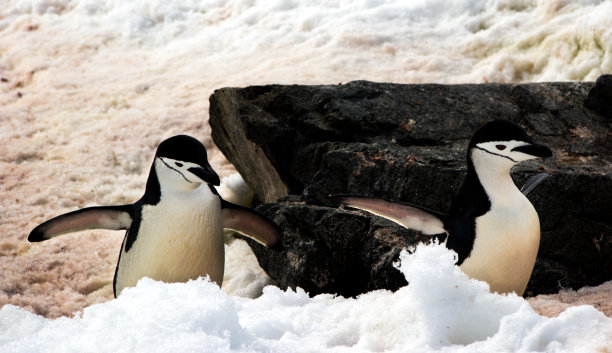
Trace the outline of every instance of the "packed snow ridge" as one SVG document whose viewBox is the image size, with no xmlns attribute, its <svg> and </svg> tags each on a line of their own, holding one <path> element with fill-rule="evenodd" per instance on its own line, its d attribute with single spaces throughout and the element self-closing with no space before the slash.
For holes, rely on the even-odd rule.
<svg viewBox="0 0 612 353">
<path fill-rule="evenodd" d="M 441 244 L 418 245 L 413 254 L 403 251 L 398 266 L 410 284 L 394 293 L 386 290 L 374 291 L 352 299 L 322 294 L 311 299 L 302 289 L 283 291 L 273 286 L 266 287 L 259 298 L 251 299 L 227 295 L 206 278 L 184 283 L 166 284 L 146 278 L 141 280 L 135 288 L 126 289 L 117 299 L 85 308 L 82 313 L 72 318 L 47 319 L 11 305 L 0 310 L 0 347 L 2 351 L 27 352 L 65 351 L 70 352 L 166 352 L 171 351 L 194 352 L 379 352 L 463 352 L 520 351 L 591 352 L 602 351 L 612 345 L 612 320 L 590 306 L 572 307 L 553 319 L 537 315 L 525 300 L 515 295 L 491 294 L 486 283 L 470 279 L 455 265 L 456 255 Z"/>
</svg>

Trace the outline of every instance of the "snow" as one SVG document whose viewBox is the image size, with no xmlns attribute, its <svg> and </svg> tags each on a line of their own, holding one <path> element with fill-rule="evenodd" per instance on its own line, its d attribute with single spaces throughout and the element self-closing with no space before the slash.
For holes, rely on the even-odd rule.
<svg viewBox="0 0 612 353">
<path fill-rule="evenodd" d="M 250 188 L 239 173 L 235 173 L 221 179 L 221 183 L 217 188 L 218 193 L 224 200 L 247 207 L 251 205 L 254 194 Z"/>
<path fill-rule="evenodd" d="M 536 314 L 525 300 L 515 295 L 490 294 L 486 283 L 470 279 L 455 265 L 456 256 L 441 244 L 419 245 L 414 254 L 402 253 L 400 269 L 411 284 L 394 293 L 387 291 L 374 291 L 355 298 L 347 298 L 322 295 L 311 298 L 302 289 L 283 291 L 273 286 L 266 287 L 259 298 L 251 299 L 228 295 L 208 280 L 203 279 L 177 284 L 165 284 L 146 278 L 141 280 L 135 288 L 126 289 L 118 299 L 90 306 L 72 318 L 47 319 L 11 305 L 6 305 L 0 312 L 0 350 L 14 352 L 166 352 L 170 351 L 195 352 L 419 352 L 502 352 L 509 351 L 592 352 L 601 351 L 612 346 L 612 320 L 590 306 L 571 307 L 556 318 L 545 318 Z"/>
<path fill-rule="evenodd" d="M 405 83 L 434 82 L 440 83 L 593 80 L 612 69 L 612 1 L 517 0 L 412 0 L 257 1 L 253 0 L 0 0 L 0 306 L 0 351 L 216 351 L 451 351 L 603 351 L 611 346 L 610 321 L 591 306 L 570 307 L 555 318 L 538 317 L 522 298 L 487 294 L 483 284 L 465 279 L 450 263 L 449 254 L 436 247 L 424 248 L 423 255 L 405 259 L 402 269 L 413 284 L 395 293 L 372 292 L 355 299 L 320 296 L 312 299 L 302 292 L 285 292 L 266 286 L 271 283 L 244 242 L 237 240 L 228 245 L 223 291 L 203 280 L 182 284 L 163 284 L 146 280 L 112 301 L 112 277 L 123 233 L 94 231 L 67 235 L 36 245 L 25 240 L 30 230 L 45 219 L 86 206 L 131 203 L 141 196 L 157 143 L 180 132 L 198 137 L 208 149 L 210 162 L 222 178 L 236 171 L 213 144 L 208 123 L 208 98 L 216 88 L 270 83 L 331 84 L 361 79 Z M 545 299 L 548 311 L 560 306 L 558 299 Z M 228 178 L 226 184 L 238 187 L 241 180 Z"/>
</svg>

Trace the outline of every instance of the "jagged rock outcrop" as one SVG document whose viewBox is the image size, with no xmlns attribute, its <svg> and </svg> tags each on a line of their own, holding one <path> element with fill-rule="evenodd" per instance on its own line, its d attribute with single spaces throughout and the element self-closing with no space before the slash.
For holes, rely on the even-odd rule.
<svg viewBox="0 0 612 353">
<path fill-rule="evenodd" d="M 547 172 L 552 175 L 528 196 L 540 215 L 542 234 L 540 253 L 526 294 L 552 293 L 563 287 L 578 287 L 597 284 L 612 278 L 612 158 L 610 76 L 603 76 L 595 83 L 477 84 L 461 85 L 404 85 L 359 81 L 333 86 L 264 86 L 219 89 L 211 96 L 210 121 L 214 141 L 243 176 L 263 204 L 257 208 L 273 219 L 285 230 L 285 251 L 276 253 L 252 244 L 261 266 L 283 287 L 301 286 L 312 294 L 327 292 L 350 295 L 378 288 L 395 289 L 406 283 L 392 266 L 401 248 L 428 238 L 383 220 L 359 212 L 337 209 L 328 195 L 346 193 L 375 196 L 405 201 L 443 212 L 447 210 L 465 175 L 465 149 L 474 130 L 493 119 L 507 119 L 519 123 L 538 141 L 551 147 L 555 155 L 549 160 L 527 162 L 512 170 L 512 176 L 519 185 L 534 173 Z"/>
</svg>

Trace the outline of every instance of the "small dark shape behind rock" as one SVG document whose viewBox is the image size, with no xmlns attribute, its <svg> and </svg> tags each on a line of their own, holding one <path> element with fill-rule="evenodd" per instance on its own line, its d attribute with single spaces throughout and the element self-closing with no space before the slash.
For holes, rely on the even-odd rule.
<svg viewBox="0 0 612 353">
<path fill-rule="evenodd" d="M 588 95 L 584 102 L 584 106 L 596 112 L 607 119 L 612 119 L 612 75 L 603 75 L 598 78 L 594 87 L 590 90 Z"/>
</svg>

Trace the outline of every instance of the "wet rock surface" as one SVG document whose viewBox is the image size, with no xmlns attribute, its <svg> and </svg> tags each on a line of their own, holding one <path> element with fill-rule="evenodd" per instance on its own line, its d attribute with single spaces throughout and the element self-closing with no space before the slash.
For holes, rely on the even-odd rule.
<svg viewBox="0 0 612 353">
<path fill-rule="evenodd" d="M 603 76 L 595 83 L 479 84 L 463 85 L 404 85 L 359 81 L 330 86 L 264 86 L 219 89 L 211 96 L 210 121 L 214 141 L 243 176 L 262 203 L 258 209 L 276 221 L 285 232 L 284 251 L 274 252 L 255 244 L 251 245 L 261 265 L 283 288 L 299 286 L 314 294 L 325 292 L 352 295 L 379 288 L 396 289 L 406 283 L 392 265 L 402 248 L 430 238 L 365 213 L 336 208 L 329 195 L 346 193 L 381 197 L 413 203 L 445 213 L 460 186 L 466 171 L 465 149 L 474 131 L 491 119 L 509 119 L 526 128 L 532 137 L 553 149 L 553 159 L 524 162 L 512 170 L 512 176 L 519 187 L 530 176 L 544 171 L 552 175 L 528 195 L 540 217 L 542 236 L 538 259 L 526 295 L 557 292 L 560 288 L 596 285 L 612 278 L 612 166 L 610 122 L 606 112 L 612 102 L 606 98 L 610 76 Z"/>
</svg>

